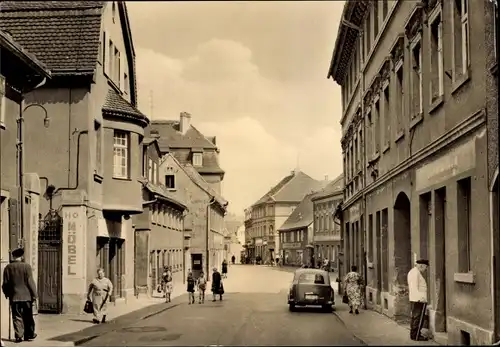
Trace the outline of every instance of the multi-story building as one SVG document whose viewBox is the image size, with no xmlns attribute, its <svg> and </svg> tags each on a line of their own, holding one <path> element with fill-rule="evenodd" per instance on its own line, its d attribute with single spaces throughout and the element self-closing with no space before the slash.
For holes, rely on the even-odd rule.
<svg viewBox="0 0 500 347">
<path fill-rule="evenodd" d="M 225 220 L 225 230 L 226 228 L 224 251 L 224 258 L 228 263 L 231 262 L 232 256 L 235 256 L 235 262 L 239 263 L 241 252 L 243 249 L 243 243 L 241 243 L 238 234 L 239 230 L 243 227 L 243 222 L 240 220 L 233 219 L 235 220 Z"/>
<path fill-rule="evenodd" d="M 18 217 L 20 197 L 18 163 L 16 159 L 16 147 L 18 136 L 18 126 L 17 122 L 20 107 L 24 106 L 20 91 L 29 91 L 34 89 L 46 79 L 50 78 L 51 74 L 47 67 L 17 43 L 5 32 L 0 29 L 0 156 L 0 238 L 1 242 L 0 253 L 0 271 L 3 275 L 4 267 L 9 263 L 11 251 L 21 245 L 25 247 L 25 261 L 32 265 L 34 278 L 38 277 L 37 265 L 38 253 L 38 215 L 40 188 L 38 175 L 34 173 L 23 173 L 24 199 L 24 230 L 22 235 Z M 10 325 L 9 301 L 2 295 L 0 299 L 0 336 L 7 336 Z M 44 120 L 41 116 L 38 120 L 40 127 Z M 34 226 L 32 216 L 35 217 Z"/>
<path fill-rule="evenodd" d="M 244 247 L 245 251 L 245 257 L 249 259 L 255 259 L 255 246 L 253 243 L 254 241 L 252 237 L 252 232 L 251 228 L 252 224 L 252 210 L 250 206 L 249 208 L 245 209 L 244 212 L 245 217 L 244 221 L 244 225 L 245 241 Z"/>
<path fill-rule="evenodd" d="M 301 201 L 305 195 L 322 188 L 329 182 L 325 181 L 318 181 L 298 170 L 294 170 L 273 187 L 263 196 L 251 206 L 251 228 L 248 236 L 253 239 L 252 244 L 255 248 L 253 255 L 256 257 L 260 256 L 264 262 L 275 258 L 278 255 L 283 256 L 280 251 L 279 234 L 275 232 L 286 220 Z"/>
<path fill-rule="evenodd" d="M 221 194 L 221 183 L 224 177 L 224 172 L 219 165 L 219 155 L 220 151 L 216 144 L 216 137 L 206 137 L 197 129 L 191 123 L 191 115 L 186 112 L 181 112 L 179 121 L 169 120 L 156 120 L 151 123 L 151 134 L 158 137 L 159 144 L 162 155 L 171 152 L 182 165 L 188 164 L 192 165 L 201 176 L 217 193 Z"/>
<path fill-rule="evenodd" d="M 340 252 L 341 227 L 340 222 L 335 216 L 337 209 L 342 202 L 343 198 L 343 187 L 344 179 L 342 174 L 330 183 L 323 189 L 315 194 L 312 198 L 314 223 L 313 228 L 313 239 L 314 253 L 317 259 L 329 259 L 332 268 L 338 268 L 338 256 Z"/>
<path fill-rule="evenodd" d="M 488 111 L 487 127 L 488 147 L 488 175 L 490 191 L 491 212 L 492 247 L 494 259 L 492 271 L 493 291 L 494 295 L 493 302 L 493 312 L 495 319 L 495 341 L 500 341 L 500 235 L 500 225 L 499 220 L 500 212 L 499 155 L 499 139 L 500 135 L 499 130 L 498 106 L 499 92 L 498 61 L 500 54 L 500 28 L 499 5 L 497 0 L 489 2 L 490 11 L 485 11 L 486 40 L 485 44 L 488 52 L 486 58 L 486 64 L 487 70 L 486 74 L 487 92 L 487 104 L 486 108 Z"/>
<path fill-rule="evenodd" d="M 310 265 L 314 265 L 313 252 L 313 214 L 313 204 L 312 199 L 315 193 L 311 193 L 306 195 L 278 230 L 279 236 L 280 248 L 283 254 L 282 265 L 299 266 L 305 264 Z"/>
<path fill-rule="evenodd" d="M 134 238 L 131 215 L 143 212 L 141 184 L 139 180 L 141 165 L 141 142 L 149 119 L 136 109 L 135 56 L 126 4 L 122 1 L 105 2 L 73 1 L 56 2 L 34 1 L 5 1 L 1 3 L 0 27 L 47 66 L 52 71 L 52 78 L 35 91 L 23 94 L 25 104 L 37 103 L 46 110 L 51 119 L 50 128 L 39 127 L 38 108 L 25 109 L 24 158 L 26 172 L 37 172 L 46 179 L 40 182 L 43 188 L 48 187 L 48 200 L 41 199 L 40 212 L 47 217 L 39 233 L 39 310 L 80 312 L 90 280 L 95 277 L 97 268 L 103 268 L 114 285 L 111 302 L 133 293 L 134 274 L 133 270 Z M 51 261 L 53 254 L 63 261 Z"/>
<path fill-rule="evenodd" d="M 183 165 L 170 153 L 162 156 L 159 167 L 159 179 L 165 182 L 165 186 L 173 197 L 181 201 L 185 201 L 188 209 L 184 222 L 185 237 L 190 237 L 190 251 L 185 260 L 188 269 L 192 270 L 196 277 L 200 271 L 208 272 L 212 267 L 220 268 L 224 255 L 224 217 L 227 210 L 228 202 L 205 181 L 194 167 L 190 164 Z"/>
<path fill-rule="evenodd" d="M 345 185 L 343 208 L 345 267 L 356 264 L 367 273 L 366 299 L 370 307 L 398 320 L 408 321 L 410 310 L 408 296 L 407 274 L 417 258 L 428 258 L 431 264 L 428 273 L 430 326 L 436 337 L 447 336 L 451 344 L 491 344 L 493 335 L 492 290 L 491 262 L 492 256 L 490 237 L 486 121 L 489 111 L 487 103 L 486 52 L 485 17 L 491 16 L 492 6 L 488 1 L 432 1 L 418 2 L 394 1 L 346 1 L 328 76 L 342 86 L 343 114 L 341 119 Z"/>
<path fill-rule="evenodd" d="M 134 216 L 135 232 L 135 269 L 134 286 L 136 290 L 136 295 L 149 292 L 151 296 L 161 282 L 162 269 L 169 265 L 172 269 L 172 276 L 174 288 L 182 287 L 187 274 L 186 253 L 189 249 L 184 234 L 184 218 L 187 211 L 186 203 L 171 195 L 168 188 L 159 180 L 159 171 L 160 153 L 157 138 L 143 138 L 142 166 L 143 202 L 143 213 Z"/>
</svg>

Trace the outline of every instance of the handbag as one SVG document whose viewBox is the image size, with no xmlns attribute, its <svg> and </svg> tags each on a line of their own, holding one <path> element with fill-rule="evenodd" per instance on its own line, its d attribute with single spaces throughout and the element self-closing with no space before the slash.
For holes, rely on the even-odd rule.
<svg viewBox="0 0 500 347">
<path fill-rule="evenodd" d="M 93 313 L 93 303 L 91 301 L 87 300 L 85 303 L 84 310 L 85 313 L 89 314 Z"/>
<path fill-rule="evenodd" d="M 160 284 L 158 284 L 156 289 L 158 293 L 162 293 L 162 285 Z"/>
<path fill-rule="evenodd" d="M 342 298 L 342 302 L 345 304 L 348 304 L 349 303 L 349 299 L 347 293 L 344 293 Z"/>
</svg>

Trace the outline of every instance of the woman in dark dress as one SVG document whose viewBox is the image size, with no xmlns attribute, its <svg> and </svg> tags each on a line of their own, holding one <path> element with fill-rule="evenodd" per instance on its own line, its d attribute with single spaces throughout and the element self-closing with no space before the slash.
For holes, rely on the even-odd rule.
<svg viewBox="0 0 500 347">
<path fill-rule="evenodd" d="M 228 264 L 226 260 L 224 259 L 222 263 L 222 276 L 223 278 L 227 278 L 228 268 Z"/>
<path fill-rule="evenodd" d="M 222 296 L 224 292 L 221 275 L 217 270 L 217 268 L 213 268 L 212 281 L 212 287 L 213 299 L 212 301 L 216 302 L 216 295 L 220 295 L 220 299 L 222 302 Z"/>
</svg>

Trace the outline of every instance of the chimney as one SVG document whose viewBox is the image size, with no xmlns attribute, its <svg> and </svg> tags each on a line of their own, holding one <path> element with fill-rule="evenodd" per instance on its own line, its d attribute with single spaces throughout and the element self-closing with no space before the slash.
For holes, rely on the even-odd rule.
<svg viewBox="0 0 500 347">
<path fill-rule="evenodd" d="M 191 116 L 189 113 L 185 112 L 181 112 L 180 115 L 180 131 L 182 134 L 186 134 L 187 130 L 189 129 L 191 120 Z"/>
</svg>

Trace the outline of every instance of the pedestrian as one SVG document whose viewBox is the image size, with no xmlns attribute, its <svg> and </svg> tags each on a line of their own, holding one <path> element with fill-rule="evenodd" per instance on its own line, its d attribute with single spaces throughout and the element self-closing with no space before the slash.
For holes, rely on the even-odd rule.
<svg viewBox="0 0 500 347">
<path fill-rule="evenodd" d="M 213 268 L 212 281 L 212 286 L 213 300 L 211 301 L 215 302 L 216 300 L 216 295 L 219 295 L 221 302 L 222 300 L 222 296 L 224 292 L 223 289 L 222 279 L 221 275 L 218 271 L 217 268 Z"/>
<path fill-rule="evenodd" d="M 13 261 L 5 267 L 3 274 L 3 279 L 2 290 L 5 296 L 9 301 L 11 308 L 16 343 L 22 342 L 23 340 L 28 341 L 35 339 L 37 335 L 35 332 L 35 323 L 33 315 L 33 308 L 36 304 L 37 296 L 37 291 L 31 266 L 23 261 L 24 252 L 24 248 L 18 248 L 11 252 Z"/>
<path fill-rule="evenodd" d="M 222 263 L 222 276 L 223 278 L 227 278 L 228 269 L 228 265 L 226 260 L 224 259 Z"/>
<path fill-rule="evenodd" d="M 359 314 L 359 308 L 361 305 L 362 297 L 361 293 L 361 289 L 363 282 L 361 275 L 357 271 L 357 266 L 353 265 L 351 268 L 351 272 L 347 273 L 344 279 L 344 288 L 347 294 L 349 301 L 350 313 Z"/>
<path fill-rule="evenodd" d="M 113 285 L 111 281 L 105 276 L 104 268 L 99 268 L 97 271 L 97 276 L 92 281 L 89 286 L 87 296 L 88 301 L 92 302 L 93 312 L 93 324 L 105 323 L 107 315 L 107 303 L 110 296 L 113 291 Z"/>
<path fill-rule="evenodd" d="M 187 290 L 188 294 L 189 304 L 194 304 L 195 302 L 195 280 L 191 271 L 189 271 L 187 278 Z"/>
<path fill-rule="evenodd" d="M 235 265 L 235 261 L 236 259 L 234 255 L 232 255 L 231 260 L 233 265 Z"/>
<path fill-rule="evenodd" d="M 197 284 L 199 295 L 199 304 L 200 304 L 204 303 L 205 297 L 206 283 L 207 283 L 205 275 L 203 271 L 202 270 L 197 280 Z"/>
<path fill-rule="evenodd" d="M 173 289 L 173 278 L 171 268 L 170 266 L 164 266 L 164 271 L 162 275 L 162 279 L 164 290 L 164 296 L 167 303 L 171 302 L 171 297 Z"/>
<path fill-rule="evenodd" d="M 421 259 L 416 262 L 415 266 L 410 270 L 407 276 L 409 292 L 409 299 L 411 306 L 411 313 L 410 336 L 411 340 L 424 341 L 428 341 L 427 337 L 421 335 L 421 330 L 423 325 L 427 307 L 427 284 L 424 275 L 429 265 L 429 260 Z"/>
</svg>

